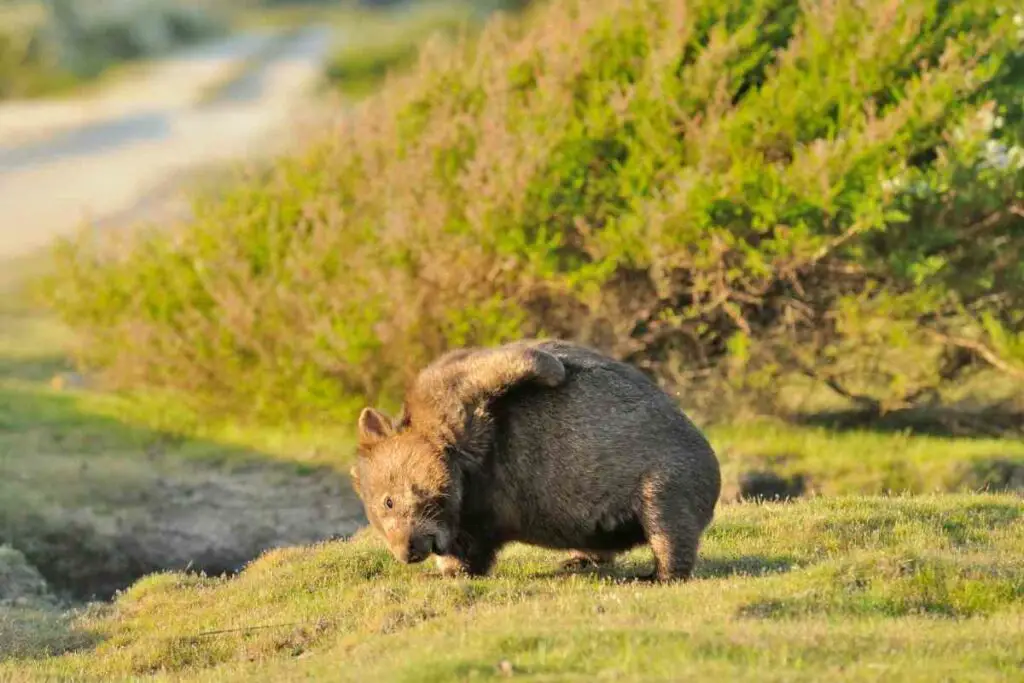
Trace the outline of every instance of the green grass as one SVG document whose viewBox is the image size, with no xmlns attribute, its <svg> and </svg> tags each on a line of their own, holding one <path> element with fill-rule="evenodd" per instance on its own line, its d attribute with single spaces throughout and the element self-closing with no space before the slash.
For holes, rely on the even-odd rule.
<svg viewBox="0 0 1024 683">
<path fill-rule="evenodd" d="M 796 426 L 775 420 L 713 427 L 708 432 L 722 462 L 727 497 L 735 491 L 743 472 L 767 470 L 785 477 L 804 475 L 809 490 L 822 495 L 947 492 L 1013 489 L 1024 492 L 1024 439 L 1000 438 L 958 438 L 875 431 L 868 429 L 839 431 L 823 428 Z"/>
<path fill-rule="evenodd" d="M 437 578 L 429 566 L 398 566 L 374 538 L 366 533 L 351 541 L 269 552 L 232 580 L 171 573 L 148 577 L 118 598 L 114 606 L 77 619 L 72 631 L 95 644 L 50 660 L 14 661 L 0 666 L 0 676 L 47 676 L 103 681 L 153 673 L 157 680 L 458 680 L 496 677 L 499 662 L 508 661 L 516 677 L 531 680 L 677 680 L 682 679 L 845 680 L 1012 680 L 1024 662 L 1024 530 L 1019 497 L 952 496 L 909 499 L 853 498 L 770 505 L 735 505 L 724 508 L 706 536 L 696 582 L 655 586 L 628 580 L 650 567 L 646 548 L 631 553 L 610 573 L 560 574 L 559 554 L 518 546 L 503 553 L 493 578 L 456 580 Z"/>
</svg>

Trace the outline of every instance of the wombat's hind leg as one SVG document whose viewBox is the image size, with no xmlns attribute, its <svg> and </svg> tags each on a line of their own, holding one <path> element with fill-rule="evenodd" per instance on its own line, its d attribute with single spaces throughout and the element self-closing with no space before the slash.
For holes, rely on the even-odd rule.
<svg viewBox="0 0 1024 683">
<path fill-rule="evenodd" d="M 576 571 L 593 568 L 606 567 L 614 563 L 615 557 L 615 553 L 606 551 L 572 551 L 568 559 L 563 562 L 561 566 L 562 570 L 567 571 Z"/>
<path fill-rule="evenodd" d="M 691 578 L 697 555 L 697 550 L 701 528 L 688 505 L 685 489 L 680 490 L 669 481 L 648 480 L 642 489 L 642 523 L 656 561 L 656 579 L 660 581 L 685 580 Z"/>
</svg>

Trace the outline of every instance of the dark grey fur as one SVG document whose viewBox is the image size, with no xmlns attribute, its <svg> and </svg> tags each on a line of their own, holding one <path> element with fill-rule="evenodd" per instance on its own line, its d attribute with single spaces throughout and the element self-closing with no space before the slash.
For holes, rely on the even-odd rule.
<svg viewBox="0 0 1024 683">
<path fill-rule="evenodd" d="M 527 381 L 505 387 L 484 406 L 467 406 L 466 412 L 485 416 L 486 441 L 477 434 L 463 435 L 476 452 L 468 453 L 457 442 L 444 445 L 452 482 L 443 497 L 458 503 L 444 515 L 449 522 L 441 548 L 434 537 L 424 546 L 449 559 L 441 564 L 478 575 L 488 572 L 501 546 L 514 541 L 576 552 L 577 557 L 608 561 L 614 554 L 648 542 L 654 550 L 659 580 L 690 578 L 701 536 L 712 519 L 721 488 L 719 463 L 707 440 L 664 391 L 636 369 L 584 347 L 563 341 L 518 342 L 519 346 L 554 355 L 565 368 L 565 378 L 554 387 Z M 416 429 L 415 414 L 398 431 Z M 381 492 L 361 491 L 367 501 Z"/>
</svg>

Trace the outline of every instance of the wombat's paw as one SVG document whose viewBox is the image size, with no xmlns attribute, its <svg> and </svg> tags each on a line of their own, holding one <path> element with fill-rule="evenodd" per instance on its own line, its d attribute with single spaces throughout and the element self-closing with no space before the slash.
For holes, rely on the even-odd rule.
<svg viewBox="0 0 1024 683">
<path fill-rule="evenodd" d="M 561 569 L 568 572 L 590 570 L 608 566 L 614 562 L 614 553 L 590 553 L 578 551 L 572 553 L 569 558 L 561 563 Z"/>
<path fill-rule="evenodd" d="M 560 564 L 560 570 L 564 572 L 579 572 L 589 570 L 597 569 L 600 565 L 592 559 L 580 556 L 576 556 L 568 558 Z"/>
<path fill-rule="evenodd" d="M 536 374 L 536 381 L 541 384 L 546 386 L 553 387 L 560 385 L 566 378 L 566 371 L 564 366 L 561 361 L 554 356 L 546 352 L 537 349 L 533 349 L 529 352 L 535 368 Z"/>
<path fill-rule="evenodd" d="M 437 556 L 435 559 L 436 567 L 441 575 L 447 577 L 455 577 L 468 575 L 464 563 L 455 557 L 445 556 Z"/>
</svg>

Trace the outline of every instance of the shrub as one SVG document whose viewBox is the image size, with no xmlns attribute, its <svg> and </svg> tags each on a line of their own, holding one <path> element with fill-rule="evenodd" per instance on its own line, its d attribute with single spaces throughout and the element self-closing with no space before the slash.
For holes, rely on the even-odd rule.
<svg viewBox="0 0 1024 683">
<path fill-rule="evenodd" d="M 81 359 L 121 386 L 167 390 L 207 410 L 347 418 L 365 400 L 391 402 L 414 369 L 446 348 L 545 333 L 583 340 L 643 366 L 695 398 L 701 387 L 732 387 L 757 397 L 787 373 L 803 373 L 874 410 L 935 399 L 940 388 L 987 364 L 1024 377 L 1024 85 L 1024 20 L 1003 0 L 836 0 L 819 4 L 788 0 L 591 0 L 544 4 L 527 23 L 497 18 L 479 38 L 454 50 L 427 50 L 414 74 L 387 88 L 323 141 L 197 207 L 197 218 L 180 233 L 152 233 L 133 248 L 112 252 L 87 239 L 63 245 L 49 299 L 82 336 Z"/>
<path fill-rule="evenodd" d="M 378 9 L 373 13 L 363 13 L 353 23 L 359 29 L 343 32 L 340 46 L 331 56 L 326 66 L 326 79 L 335 87 L 346 95 L 360 97 L 376 91 L 391 73 L 409 70 L 416 64 L 421 47 L 436 37 L 447 39 L 457 38 L 463 30 L 473 20 L 475 7 L 468 2 L 427 2 L 390 11 Z"/>
</svg>

